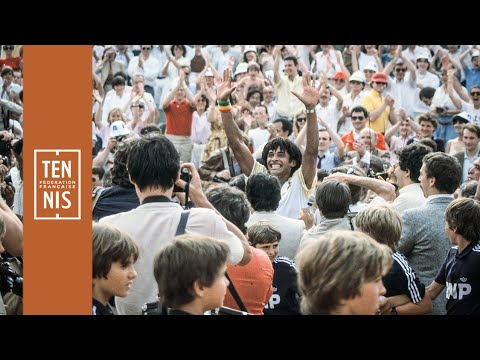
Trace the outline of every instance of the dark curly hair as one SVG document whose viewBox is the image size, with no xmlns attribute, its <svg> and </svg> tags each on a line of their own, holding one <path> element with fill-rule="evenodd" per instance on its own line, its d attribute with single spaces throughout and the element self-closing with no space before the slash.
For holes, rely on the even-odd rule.
<svg viewBox="0 0 480 360">
<path fill-rule="evenodd" d="M 421 168 L 423 159 L 426 154 L 430 153 L 430 150 L 425 145 L 417 143 L 413 143 L 402 148 L 396 150 L 395 152 L 398 156 L 400 169 L 404 171 L 409 170 L 410 172 L 410 179 L 415 182 L 419 183 L 420 170 Z"/>
<path fill-rule="evenodd" d="M 133 143 L 135 139 L 127 139 L 120 142 L 117 147 L 114 156 L 114 162 L 113 166 L 110 170 L 111 176 L 111 183 L 120 186 L 124 188 L 132 188 L 135 186 L 130 182 L 126 164 L 129 153 Z"/>
<path fill-rule="evenodd" d="M 278 138 L 278 137 L 269 141 L 265 146 L 262 153 L 262 160 L 264 164 L 267 164 L 267 159 L 269 151 L 276 151 L 279 147 L 281 151 L 286 152 L 290 156 L 290 160 L 295 160 L 296 164 L 292 169 L 290 175 L 292 175 L 296 170 L 300 168 L 302 161 L 302 155 L 300 150 L 293 142 L 288 139 L 284 138 Z"/>
<path fill-rule="evenodd" d="M 248 180 L 246 191 L 247 198 L 255 211 L 275 211 L 278 207 L 281 197 L 281 187 L 278 178 L 266 173 L 258 173 L 251 176 Z"/>
</svg>

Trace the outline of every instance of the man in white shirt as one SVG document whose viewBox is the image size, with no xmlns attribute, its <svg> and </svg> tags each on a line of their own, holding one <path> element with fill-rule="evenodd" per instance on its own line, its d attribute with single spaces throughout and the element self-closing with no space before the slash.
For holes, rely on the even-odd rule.
<svg viewBox="0 0 480 360">
<path fill-rule="evenodd" d="M 151 56 L 150 57 L 153 45 L 141 45 L 141 54 L 133 58 L 130 62 L 128 68 L 128 74 L 131 78 L 136 73 L 143 74 L 145 82 L 144 87 L 146 92 L 150 93 L 154 98 L 155 94 L 154 88 L 155 86 L 155 81 L 159 75 L 160 71 L 160 63 L 155 57 Z"/>
<path fill-rule="evenodd" d="M 184 189 L 187 183 L 180 179 L 180 157 L 171 141 L 162 135 L 152 133 L 133 140 L 137 142 L 130 151 L 127 163 L 127 167 L 131 181 L 134 185 L 141 205 L 133 210 L 101 218 L 100 222 L 112 224 L 129 233 L 142 249 L 142 255 L 134 265 L 138 276 L 132 285 L 128 296 L 124 298 L 116 298 L 116 306 L 119 314 L 141 315 L 141 308 L 144 303 L 156 301 L 157 288 L 153 274 L 153 258 L 156 252 L 176 235 L 176 230 L 183 210 L 180 205 L 171 201 L 174 184 Z M 194 165 L 189 162 L 182 166 L 188 169 L 191 174 L 191 179 L 189 183 L 189 194 L 196 207 L 190 210 L 185 230 L 186 233 L 196 233 L 227 241 L 230 249 L 229 263 L 243 265 L 247 264 L 251 258 L 251 251 L 245 237 L 238 228 L 220 215 L 208 201 L 202 191 L 200 179 Z"/>
</svg>

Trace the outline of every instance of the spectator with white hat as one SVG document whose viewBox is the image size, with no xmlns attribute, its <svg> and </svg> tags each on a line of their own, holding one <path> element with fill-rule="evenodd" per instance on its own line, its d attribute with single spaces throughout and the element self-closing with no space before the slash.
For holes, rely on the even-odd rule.
<svg viewBox="0 0 480 360">
<path fill-rule="evenodd" d="M 343 96 L 344 102 L 343 100 L 342 114 L 338 121 L 337 127 L 339 136 L 342 136 L 352 130 L 352 125 L 350 117 L 350 110 L 357 106 L 360 106 L 365 93 L 364 89 L 366 80 L 364 73 L 361 71 L 357 70 L 350 76 L 348 85 L 350 89 L 349 93 Z"/>
<path fill-rule="evenodd" d="M 371 83 L 371 78 L 374 73 L 378 71 L 378 65 L 374 62 L 370 62 L 364 67 L 363 71 L 365 78 L 365 84 L 364 91 L 367 91 L 372 89 L 370 85 Z"/>
<path fill-rule="evenodd" d="M 237 83 L 244 77 L 247 76 L 248 64 L 246 63 L 239 63 L 236 68 L 235 72 L 234 73 L 234 78 Z"/>
<path fill-rule="evenodd" d="M 470 116 L 467 112 L 461 112 L 453 117 L 452 120 L 454 128 L 458 135 L 458 137 L 454 139 L 449 140 L 447 143 L 445 152 L 450 155 L 460 152 L 464 152 L 465 146 L 463 142 L 463 138 L 462 133 L 463 125 L 467 124 L 471 121 Z"/>
<path fill-rule="evenodd" d="M 114 155 L 118 143 L 129 137 L 130 131 L 126 124 L 123 120 L 118 120 L 111 123 L 110 128 L 110 136 L 107 145 L 93 160 L 93 167 L 103 167 L 106 171 L 110 170 L 113 166 L 114 162 Z"/>
<path fill-rule="evenodd" d="M 246 45 L 243 52 L 243 62 L 248 63 L 252 61 L 257 62 L 258 62 L 258 58 L 257 51 L 256 47 L 253 45 Z"/>
</svg>

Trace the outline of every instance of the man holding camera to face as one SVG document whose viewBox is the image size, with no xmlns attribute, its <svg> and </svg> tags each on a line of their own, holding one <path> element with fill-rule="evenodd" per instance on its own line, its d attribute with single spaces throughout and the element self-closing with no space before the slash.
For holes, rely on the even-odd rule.
<svg viewBox="0 0 480 360">
<path fill-rule="evenodd" d="M 100 222 L 111 223 L 131 234 L 142 248 L 142 255 L 135 265 L 138 276 L 126 298 L 116 298 L 116 306 L 119 314 L 141 314 L 142 304 L 156 301 L 157 288 L 153 274 L 153 256 L 163 245 L 170 242 L 175 235 L 183 210 L 179 204 L 171 201 L 174 185 L 184 189 L 188 183 L 180 179 L 180 168 L 187 168 L 191 174 L 188 190 L 191 199 L 197 206 L 189 211 L 185 229 L 185 233 L 197 233 L 227 241 L 230 249 L 229 263 L 244 265 L 250 261 L 251 251 L 245 237 L 237 227 L 222 217 L 208 201 L 202 191 L 200 178 L 193 164 L 187 163 L 180 165 L 180 157 L 172 142 L 164 136 L 155 133 L 151 133 L 131 141 L 137 142 L 132 146 L 127 163 L 127 167 L 131 181 L 134 185 L 141 205 L 134 210 L 102 218 Z"/>
</svg>

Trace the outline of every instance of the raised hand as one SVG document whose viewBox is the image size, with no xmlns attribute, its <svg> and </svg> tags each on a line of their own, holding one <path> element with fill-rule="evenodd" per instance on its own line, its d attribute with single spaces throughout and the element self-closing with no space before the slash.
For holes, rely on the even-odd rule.
<svg viewBox="0 0 480 360">
<path fill-rule="evenodd" d="M 310 79 L 310 72 L 303 72 L 302 79 L 303 77 L 303 84 L 304 90 L 302 95 L 295 91 L 290 92 L 297 97 L 305 106 L 309 110 L 313 109 L 317 104 L 319 100 L 321 84 L 317 87 L 314 86 L 316 82 L 316 76 L 314 73 L 311 81 Z"/>
<path fill-rule="evenodd" d="M 220 101 L 227 101 L 232 92 L 235 90 L 236 86 L 232 87 L 231 82 L 231 80 L 232 82 L 230 68 L 229 70 L 228 68 L 224 70 L 222 79 L 218 79 L 216 82 L 217 90 L 217 99 Z"/>
</svg>

